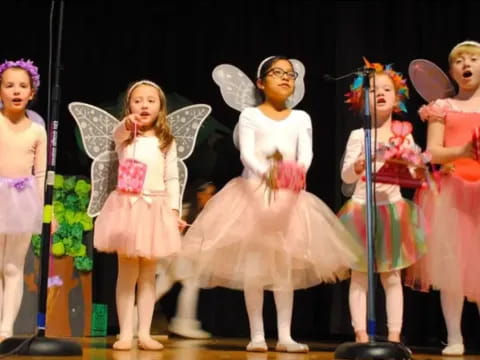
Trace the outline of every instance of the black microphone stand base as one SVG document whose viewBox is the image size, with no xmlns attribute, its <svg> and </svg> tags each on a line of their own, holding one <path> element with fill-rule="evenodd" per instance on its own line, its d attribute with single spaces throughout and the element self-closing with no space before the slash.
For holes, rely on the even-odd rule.
<svg viewBox="0 0 480 360">
<path fill-rule="evenodd" d="M 26 337 L 13 337 L 5 339 L 0 345 L 0 354 L 10 353 L 16 349 L 15 355 L 44 356 L 77 356 L 82 355 L 82 348 L 80 344 L 66 339 L 52 338 L 36 335 L 30 338 Z M 20 347 L 23 343 L 25 344 Z"/>
<path fill-rule="evenodd" d="M 360 343 L 352 342 L 344 343 L 337 347 L 334 354 L 334 360 L 368 360 L 373 359 L 394 360 L 406 360 L 411 359 L 412 351 L 402 343 L 392 342 L 384 342 L 370 341 L 366 343 Z"/>
</svg>

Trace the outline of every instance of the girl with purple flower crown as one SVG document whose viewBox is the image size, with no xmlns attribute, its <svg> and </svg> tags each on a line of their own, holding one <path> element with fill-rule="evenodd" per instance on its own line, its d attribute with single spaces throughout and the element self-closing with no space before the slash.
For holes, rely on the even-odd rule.
<svg viewBox="0 0 480 360">
<path fill-rule="evenodd" d="M 39 87 L 39 79 L 38 68 L 29 60 L 25 61 L 23 59 L 16 61 L 6 61 L 0 65 L 0 99 L 3 106 L 0 112 L 0 269 L 0 341 L 12 336 L 14 323 L 21 304 L 23 292 L 23 270 L 26 255 L 32 234 L 41 233 L 45 173 L 46 169 L 47 137 L 44 127 L 29 118 L 26 108 L 35 95 Z"/>
</svg>

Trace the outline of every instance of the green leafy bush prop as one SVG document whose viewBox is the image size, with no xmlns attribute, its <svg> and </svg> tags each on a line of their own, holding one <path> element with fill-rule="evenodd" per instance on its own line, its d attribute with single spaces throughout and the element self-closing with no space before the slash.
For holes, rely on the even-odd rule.
<svg viewBox="0 0 480 360">
<path fill-rule="evenodd" d="M 53 233 L 52 248 L 52 254 L 58 257 L 65 256 L 70 256 L 74 258 L 74 265 L 77 270 L 82 271 L 91 271 L 93 264 L 92 259 L 88 256 L 86 247 L 83 243 L 83 232 L 93 230 L 93 219 L 86 212 L 88 205 L 91 186 L 86 180 L 78 178 L 74 176 L 65 177 L 61 175 L 55 175 L 53 207 L 54 217 L 58 225 L 57 230 Z M 40 255 L 41 245 L 41 237 L 36 235 L 31 238 L 35 255 Z"/>
</svg>

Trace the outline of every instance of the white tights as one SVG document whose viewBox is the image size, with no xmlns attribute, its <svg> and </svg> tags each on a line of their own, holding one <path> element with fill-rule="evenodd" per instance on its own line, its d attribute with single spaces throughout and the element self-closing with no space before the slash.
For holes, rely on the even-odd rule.
<svg viewBox="0 0 480 360">
<path fill-rule="evenodd" d="M 156 261 L 142 258 L 129 258 L 118 255 L 118 273 L 116 291 L 117 312 L 119 321 L 120 331 L 120 340 L 131 340 L 133 337 L 133 323 L 134 319 L 133 314 L 135 302 L 135 286 L 137 286 L 136 300 L 138 308 L 138 335 L 139 339 L 146 339 L 150 338 L 150 331 L 155 301 L 155 274 L 157 263 Z"/>
<path fill-rule="evenodd" d="M 25 258 L 30 244 L 31 234 L 18 234 L 12 235 L 0 234 L 0 337 L 12 337 L 14 324 L 21 305 L 23 294 L 23 283 Z"/>
<path fill-rule="evenodd" d="M 444 317 L 447 329 L 448 339 L 448 345 L 463 344 L 463 338 L 461 332 L 461 321 L 464 301 L 464 297 L 461 291 L 455 292 L 448 292 L 440 291 L 441 299 L 441 304 Z M 477 305 L 480 315 L 480 303 L 477 303 Z"/>
<path fill-rule="evenodd" d="M 402 325 L 403 315 L 403 290 L 399 271 L 393 271 L 380 274 L 381 281 L 385 292 L 386 301 L 387 323 L 389 333 L 400 333 Z M 349 301 L 353 327 L 356 332 L 366 331 L 367 303 L 368 279 L 367 274 L 362 272 L 352 271 L 351 281 L 349 293 Z"/>
<path fill-rule="evenodd" d="M 265 341 L 263 318 L 263 309 L 264 289 L 261 287 L 251 286 L 247 286 L 244 290 L 245 301 L 249 320 L 251 342 L 258 342 Z M 292 289 L 288 291 L 274 291 L 274 296 L 276 307 L 277 315 L 278 342 L 286 344 L 295 343 L 291 336 L 291 325 L 293 306 L 293 302 L 294 294 Z"/>
</svg>

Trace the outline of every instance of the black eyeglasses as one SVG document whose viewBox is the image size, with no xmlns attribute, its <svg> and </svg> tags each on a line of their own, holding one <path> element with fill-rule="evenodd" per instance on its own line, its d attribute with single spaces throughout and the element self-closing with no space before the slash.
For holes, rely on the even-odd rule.
<svg viewBox="0 0 480 360">
<path fill-rule="evenodd" d="M 271 68 L 267 73 L 267 74 L 271 74 L 275 77 L 280 79 L 284 77 L 285 74 L 289 80 L 294 80 L 298 77 L 298 73 L 294 71 L 284 71 L 283 69 L 279 68 Z"/>
</svg>

